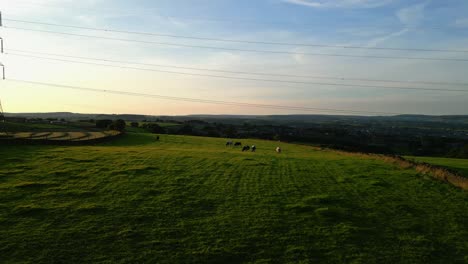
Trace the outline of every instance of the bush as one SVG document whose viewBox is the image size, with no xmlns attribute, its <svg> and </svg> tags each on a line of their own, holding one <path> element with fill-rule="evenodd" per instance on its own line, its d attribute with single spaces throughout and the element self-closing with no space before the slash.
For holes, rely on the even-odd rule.
<svg viewBox="0 0 468 264">
<path fill-rule="evenodd" d="M 106 119 L 104 120 L 96 120 L 96 127 L 98 128 L 105 129 L 109 128 L 109 126 L 114 122 L 111 120 Z"/>
<path fill-rule="evenodd" d="M 178 134 L 183 134 L 188 135 L 192 134 L 194 129 L 193 128 L 191 125 L 187 124 L 186 124 L 180 128 L 178 132 Z"/>
<path fill-rule="evenodd" d="M 155 123 L 145 123 L 147 124 L 143 124 L 142 127 L 148 130 L 152 133 L 159 134 L 164 133 L 166 132 L 164 128 Z"/>
<path fill-rule="evenodd" d="M 124 131 L 126 126 L 126 122 L 124 120 L 120 119 L 113 121 L 112 124 L 108 127 L 111 129 L 120 131 Z"/>
</svg>

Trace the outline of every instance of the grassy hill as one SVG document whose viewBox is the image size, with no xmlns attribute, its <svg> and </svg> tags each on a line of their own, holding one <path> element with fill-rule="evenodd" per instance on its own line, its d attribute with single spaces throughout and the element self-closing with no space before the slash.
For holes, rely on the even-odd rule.
<svg viewBox="0 0 468 264">
<path fill-rule="evenodd" d="M 463 263 L 468 261 L 468 194 L 451 186 L 417 174 L 414 170 L 400 168 L 377 159 L 302 146 L 255 140 L 243 140 L 243 144 L 257 144 L 257 153 L 243 153 L 238 149 L 226 148 L 222 139 L 175 136 L 162 136 L 159 142 L 151 134 L 130 134 L 114 142 L 98 146 L 70 147 L 44 146 L 29 146 L 1 147 L 2 163 L 0 171 L 0 255 L 3 263 L 100 263 L 314 263 Z M 273 151 L 278 144 L 284 149 L 281 155 Z"/>
</svg>

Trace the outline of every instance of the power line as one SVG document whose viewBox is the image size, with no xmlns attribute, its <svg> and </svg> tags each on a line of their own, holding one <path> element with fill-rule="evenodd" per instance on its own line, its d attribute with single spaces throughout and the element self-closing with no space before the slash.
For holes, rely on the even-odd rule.
<svg viewBox="0 0 468 264">
<path fill-rule="evenodd" d="M 328 108 L 322 108 L 302 107 L 278 105 L 248 103 L 228 101 L 214 100 L 194 98 L 166 96 L 162 95 L 141 93 L 123 91 L 102 89 L 90 88 L 57 84 L 30 81 L 13 79 L 8 79 L 8 81 L 36 85 L 70 89 L 92 92 L 96 92 L 113 94 L 154 98 L 169 100 L 190 102 L 210 104 L 214 104 L 232 106 L 263 108 L 273 109 L 290 110 L 310 112 L 331 112 L 338 113 L 361 114 L 369 114 L 392 115 L 402 115 L 402 113 L 383 112 L 371 111 L 351 110 Z"/>
<path fill-rule="evenodd" d="M 446 82 L 424 81 L 406 81 L 398 80 L 378 79 L 356 78 L 340 77 L 326 76 L 304 75 L 298 75 L 275 73 L 265 73 L 241 71 L 234 71 L 213 69 L 189 67 L 171 65 L 161 64 L 157 64 L 134 62 L 127 61 L 113 60 L 101 58 L 95 58 L 78 56 L 74 56 L 62 54 L 41 52 L 35 51 L 29 51 L 14 49 L 8 49 L 7 52 L 11 51 L 16 52 L 32 54 L 37 54 L 51 56 L 80 59 L 116 63 L 140 65 L 146 66 L 170 68 L 190 70 L 203 71 L 237 74 L 263 76 L 270 76 L 294 78 L 323 79 L 329 80 L 348 81 L 374 82 L 385 83 L 415 84 L 430 85 L 440 85 L 463 86 L 468 86 L 468 83 L 458 82 Z"/>
<path fill-rule="evenodd" d="M 440 52 L 463 53 L 468 53 L 468 50 L 440 49 L 403 48 L 377 47 L 354 46 L 350 45 L 336 45 L 322 44 L 300 43 L 274 42 L 246 40 L 244 40 L 202 37 L 190 36 L 167 34 L 144 32 L 128 31 L 113 29 L 100 28 L 69 25 L 34 21 L 11 19 L 4 19 L 4 21 L 8 21 L 31 24 L 51 26 L 60 27 L 98 31 L 129 34 L 163 37 L 178 38 L 184 39 L 203 40 L 235 43 L 258 44 L 267 45 L 290 46 L 315 47 L 328 48 L 358 49 L 367 50 L 379 50 L 402 51 L 427 52 Z"/>
<path fill-rule="evenodd" d="M 109 67 L 124 69 L 130 69 L 135 70 L 157 72 L 181 75 L 194 76 L 215 78 L 239 80 L 256 81 L 277 83 L 298 84 L 317 85 L 328 86 L 347 87 L 366 88 L 387 89 L 410 90 L 432 91 L 445 92 L 463 92 L 468 93 L 468 89 L 452 89 L 432 88 L 410 87 L 383 86 L 371 85 L 350 84 L 328 83 L 312 82 L 287 80 L 267 79 L 252 78 L 217 75 L 202 74 L 171 71 L 142 68 L 123 66 L 78 61 L 69 60 L 28 55 L 12 53 L 4 53 L 9 55 L 25 57 L 44 60 L 48 60 L 89 65 Z"/>
<path fill-rule="evenodd" d="M 163 45 L 167 46 L 195 48 L 216 50 L 235 51 L 239 52 L 260 53 L 282 54 L 295 55 L 321 56 L 334 57 L 347 57 L 356 58 L 379 59 L 388 59 L 411 60 L 439 61 L 467 62 L 468 62 L 468 59 L 444 58 L 415 57 L 391 56 L 360 55 L 338 54 L 311 53 L 303 52 L 276 51 L 272 50 L 243 49 L 237 48 L 230 48 L 210 46 L 193 45 L 172 43 L 137 40 L 107 37 L 90 35 L 86 35 L 53 31 L 45 30 L 32 29 L 13 27 L 8 27 L 4 26 L 4 28 L 29 31 L 46 33 L 70 36 L 75 36 L 80 37 L 102 39 L 116 41 L 120 41 L 138 43 Z"/>
<path fill-rule="evenodd" d="M 141 14 L 141 11 L 149 11 L 147 14 L 165 19 L 176 19 L 194 21 L 201 21 L 213 23 L 239 23 L 263 25 L 297 25 L 300 23 L 301 26 L 322 28 L 323 24 L 309 24 L 298 21 L 288 21 L 284 20 L 268 21 L 262 21 L 251 19 L 217 18 L 196 17 L 178 16 L 156 14 L 154 9 L 134 9 L 133 12 L 140 12 L 137 14 L 132 14 L 124 13 L 127 15 L 132 15 L 136 16 Z M 419 26 L 397 25 L 383 24 L 385 25 L 346 25 L 355 28 L 393 28 L 417 30 L 425 30 L 429 29 L 434 30 L 442 30 L 446 29 L 455 30 L 467 30 L 466 28 L 460 27 L 455 27 L 448 25 L 439 25 L 425 26 L 423 27 Z M 37 3 L 24 1 L 16 1 L 20 4 L 37 6 L 49 8 L 64 9 L 73 9 L 104 12 L 117 12 L 120 10 L 113 8 L 101 8 L 71 7 L 67 7 L 59 5 Z M 126 12 L 129 9 L 125 9 Z"/>
</svg>

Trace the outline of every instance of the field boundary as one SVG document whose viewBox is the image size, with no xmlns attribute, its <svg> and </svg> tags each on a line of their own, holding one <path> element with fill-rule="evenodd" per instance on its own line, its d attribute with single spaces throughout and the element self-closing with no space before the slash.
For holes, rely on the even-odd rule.
<svg viewBox="0 0 468 264">
<path fill-rule="evenodd" d="M 460 173 L 444 167 L 437 165 L 430 164 L 425 162 L 419 162 L 406 159 L 400 156 L 383 156 L 382 159 L 393 163 L 398 165 L 404 168 L 411 168 L 422 174 L 429 175 L 436 179 L 449 183 L 464 190 L 468 190 L 468 178 L 463 177 Z"/>
<path fill-rule="evenodd" d="M 359 155 L 376 158 L 384 161 L 398 166 L 402 168 L 410 168 L 415 170 L 419 173 L 424 175 L 428 175 L 440 181 L 442 181 L 464 190 L 468 190 L 468 178 L 464 177 L 459 173 L 453 170 L 437 165 L 430 164 L 425 162 L 419 162 L 411 160 L 405 159 L 404 157 L 397 155 L 376 154 L 370 153 L 354 152 L 350 152 L 339 150 L 329 149 L 329 150 L 345 154 L 354 156 Z"/>
<path fill-rule="evenodd" d="M 409 160 L 400 155 L 384 154 L 369 153 L 356 151 L 350 151 L 320 146 L 316 146 L 304 144 L 301 145 L 314 147 L 321 150 L 327 150 L 347 155 L 358 156 L 371 157 L 379 159 L 384 161 L 398 166 L 402 168 L 410 168 L 415 170 L 419 173 L 424 175 L 428 175 L 440 181 L 442 181 L 464 190 L 468 190 L 468 178 L 464 176 L 458 172 L 448 168 L 441 166 L 432 164 L 425 162 L 420 162 L 412 160 Z"/>
</svg>

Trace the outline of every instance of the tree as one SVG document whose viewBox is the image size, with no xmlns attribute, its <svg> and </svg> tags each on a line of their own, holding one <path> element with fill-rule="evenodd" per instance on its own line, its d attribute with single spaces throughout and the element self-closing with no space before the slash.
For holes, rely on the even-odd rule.
<svg viewBox="0 0 468 264">
<path fill-rule="evenodd" d="M 113 123 L 112 120 L 105 119 L 103 120 L 96 120 L 96 126 L 97 128 L 106 129 Z"/>
<path fill-rule="evenodd" d="M 139 123 L 137 122 L 131 122 L 130 126 L 131 124 L 131 127 L 138 128 L 139 127 Z"/>
<path fill-rule="evenodd" d="M 126 122 L 124 120 L 120 119 L 113 121 L 110 127 L 108 128 L 115 130 L 121 131 L 121 132 L 125 130 L 126 124 Z"/>
<path fill-rule="evenodd" d="M 214 126 L 208 125 L 207 125 L 203 127 L 203 130 L 206 134 L 206 136 L 215 137 L 219 137 L 220 135 L 219 133 Z"/>
<path fill-rule="evenodd" d="M 191 135 L 193 132 L 193 128 L 190 124 L 186 124 L 184 125 L 179 129 L 178 133 L 180 134 Z"/>
<path fill-rule="evenodd" d="M 159 134 L 164 133 L 166 132 L 164 128 L 160 126 L 156 123 L 146 123 L 141 126 L 146 129 L 147 129 L 152 133 Z"/>
<path fill-rule="evenodd" d="M 226 136 L 227 137 L 231 138 L 235 138 L 237 135 L 237 130 L 235 126 L 234 125 L 230 125 L 226 128 L 225 128 L 224 132 Z"/>
</svg>

